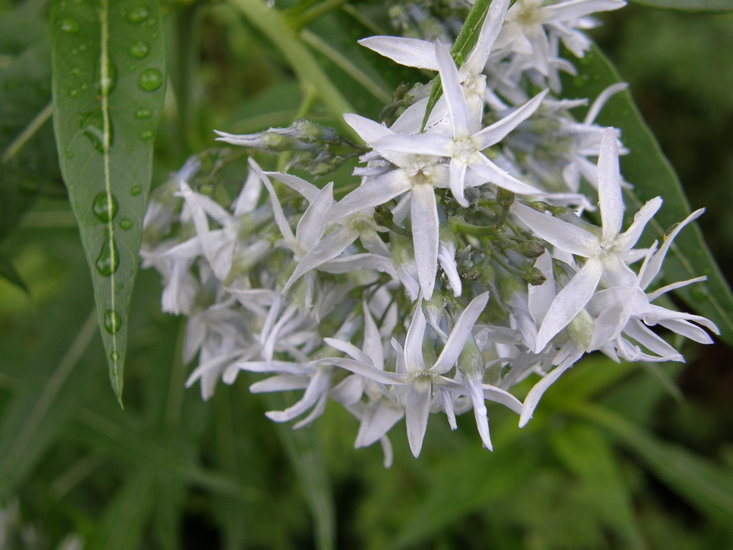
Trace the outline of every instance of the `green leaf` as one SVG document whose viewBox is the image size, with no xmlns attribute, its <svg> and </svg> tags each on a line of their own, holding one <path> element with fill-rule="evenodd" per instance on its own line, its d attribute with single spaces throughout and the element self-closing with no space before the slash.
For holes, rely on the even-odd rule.
<svg viewBox="0 0 733 550">
<path fill-rule="evenodd" d="M 17 29 L 24 29 L 30 36 L 37 36 L 37 43 L 25 44 L 19 40 L 12 44 L 0 44 L 0 52 L 9 51 L 9 64 L 0 69 L 0 167 L 0 239 L 4 238 L 16 228 L 21 218 L 33 204 L 39 192 L 52 190 L 50 183 L 58 179 L 58 166 L 51 127 L 46 121 L 50 118 L 51 89 L 49 84 L 51 75 L 48 46 L 45 37 L 34 32 L 36 26 L 12 16 L 9 20 Z M 0 37 L 5 31 L 12 32 L 0 24 Z M 63 193 L 60 183 L 57 188 Z"/>
<path fill-rule="evenodd" d="M 58 152 L 63 175 L 78 224 L 93 280 L 99 322 L 108 360 L 113 390 L 121 404 L 129 304 L 137 269 L 142 224 L 150 184 L 153 140 L 163 101 L 165 84 L 164 51 L 157 0 L 83 0 L 75 2 L 57 0 L 52 2 L 50 15 L 52 47 L 54 122 Z"/>
<path fill-rule="evenodd" d="M 78 279 L 83 276 L 82 265 L 77 269 L 56 302 L 43 313 L 41 336 L 35 347 L 35 352 L 26 358 L 17 358 L 22 376 L 19 386 L 4 410 L 0 433 L 0 502 L 4 500 L 23 483 L 46 451 L 66 426 L 72 409 L 73 397 L 84 374 L 90 373 L 79 364 L 95 334 L 95 325 L 90 296 L 85 296 L 86 286 L 79 284 Z"/>
<path fill-rule="evenodd" d="M 664 9 L 679 11 L 696 12 L 728 12 L 733 11 L 733 1 L 729 0 L 632 0 L 634 3 L 650 7 Z"/>
<path fill-rule="evenodd" d="M 628 91 L 624 91 L 610 99 L 599 117 L 600 123 L 621 128 L 623 142 L 631 152 L 622 158 L 622 171 L 626 180 L 633 184 L 633 190 L 625 190 L 628 213 L 634 213 L 646 201 L 656 196 L 663 196 L 664 206 L 650 223 L 646 235 L 653 234 L 653 238 L 661 241 L 671 226 L 683 220 L 691 211 L 678 178 L 640 114 Z M 707 282 L 676 291 L 691 308 L 715 322 L 721 330 L 721 339 L 733 345 L 733 296 L 706 244 L 698 227 L 694 224 L 682 231 L 671 248 L 665 264 L 664 276 L 667 281 L 680 281 L 703 275 L 708 277 Z M 566 97 L 595 97 L 608 86 L 621 80 L 615 68 L 597 47 L 593 47 L 578 64 L 579 75 L 563 84 Z"/>
<path fill-rule="evenodd" d="M 9 282 L 22 290 L 27 294 L 30 295 L 30 290 L 27 286 L 11 261 L 7 258 L 3 256 L 0 256 L 0 276 Z"/>
<path fill-rule="evenodd" d="M 572 424 L 552 433 L 551 442 L 558 457 L 583 483 L 584 489 L 590 494 L 593 505 L 600 513 L 608 528 L 617 532 L 625 541 L 624 548 L 644 548 L 643 538 L 634 517 L 632 496 L 622 475 L 612 448 L 608 440 L 595 429 L 580 424 Z"/>
<path fill-rule="evenodd" d="M 618 441 L 638 455 L 647 465 L 654 474 L 709 518 L 719 522 L 723 525 L 730 525 L 733 520 L 733 471 L 721 467 L 677 445 L 660 440 L 621 417 L 606 409 L 589 405 L 571 406 L 572 411 L 599 424 L 608 430 Z"/>
</svg>

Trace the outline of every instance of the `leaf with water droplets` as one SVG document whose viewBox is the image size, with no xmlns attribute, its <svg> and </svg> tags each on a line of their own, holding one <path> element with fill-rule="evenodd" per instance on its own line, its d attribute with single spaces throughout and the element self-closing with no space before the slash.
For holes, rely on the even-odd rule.
<svg viewBox="0 0 733 550">
<path fill-rule="evenodd" d="M 98 319 L 110 366 L 110 376 L 115 394 L 121 400 L 127 331 L 127 317 L 134 280 L 137 272 L 142 223 L 150 185 L 153 142 L 162 107 L 165 85 L 164 51 L 158 0 L 78 0 L 74 2 L 53 0 L 50 12 L 50 32 L 52 48 L 54 126 L 62 172 L 77 221 L 94 285 Z"/>
</svg>

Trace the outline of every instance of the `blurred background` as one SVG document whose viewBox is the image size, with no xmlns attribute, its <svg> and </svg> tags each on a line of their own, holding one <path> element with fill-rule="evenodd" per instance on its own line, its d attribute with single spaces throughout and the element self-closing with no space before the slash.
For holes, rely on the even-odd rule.
<svg viewBox="0 0 733 550">
<path fill-rule="evenodd" d="M 186 320 L 160 313 L 160 281 L 157 273 L 141 271 L 132 304 L 123 412 L 113 398 L 93 309 L 91 282 L 57 165 L 51 125 L 47 122 L 24 150 L 21 162 L 2 166 L 0 218 L 0 269 L 16 283 L 0 282 L 0 549 L 306 549 L 311 548 L 558 549 L 630 549 L 699 550 L 733 548 L 733 351 L 723 343 L 705 347 L 684 342 L 685 365 L 617 365 L 595 354 L 579 364 L 549 391 L 531 423 L 522 431 L 503 409 L 489 410 L 496 452 L 483 450 L 470 418 L 460 420 L 455 434 L 439 421 L 431 423 L 420 460 L 411 458 L 402 426 L 393 429 L 394 465 L 385 471 L 379 447 L 353 450 L 357 422 L 334 406 L 313 427 L 295 432 L 264 418 L 264 411 L 283 406 L 278 400 L 247 392 L 252 379 L 242 374 L 232 387 L 220 385 L 211 401 L 202 403 L 198 388 L 183 388 L 189 371 L 179 355 Z M 692 208 L 708 208 L 699 224 L 724 273 L 733 274 L 733 15 L 673 13 L 634 5 L 603 16 L 604 25 L 591 33 L 614 62 L 685 186 Z M 171 76 L 165 114 L 156 143 L 154 185 L 159 184 L 191 154 L 214 146 L 212 128 L 243 133 L 291 123 L 301 102 L 299 85 L 275 49 L 225 2 L 165 2 Z M 44 2 L 0 0 L 0 136 L 2 147 L 51 99 Z M 337 48 L 371 32 L 345 8 L 309 24 L 305 41 L 327 37 Z M 377 116 L 380 106 L 374 97 L 350 98 L 365 116 Z M 244 162 L 229 167 L 224 176 L 235 182 L 244 176 Z M 326 54 L 321 60 L 346 87 L 349 79 L 330 66 Z M 313 118 L 329 121 L 325 109 L 316 104 Z"/>
</svg>

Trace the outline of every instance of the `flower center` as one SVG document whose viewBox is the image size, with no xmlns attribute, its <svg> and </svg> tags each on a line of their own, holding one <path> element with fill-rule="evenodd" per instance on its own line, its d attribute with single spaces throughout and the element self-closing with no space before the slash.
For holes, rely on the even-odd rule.
<svg viewBox="0 0 733 550">
<path fill-rule="evenodd" d="M 465 164 L 471 164 L 475 160 L 478 148 L 475 142 L 471 136 L 454 139 L 452 153 L 451 157 Z"/>
</svg>

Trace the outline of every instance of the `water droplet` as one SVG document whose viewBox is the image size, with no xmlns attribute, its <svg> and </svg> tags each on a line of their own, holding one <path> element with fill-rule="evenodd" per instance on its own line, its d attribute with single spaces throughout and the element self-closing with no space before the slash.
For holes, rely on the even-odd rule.
<svg viewBox="0 0 733 550">
<path fill-rule="evenodd" d="M 147 119 L 151 117 L 152 115 L 152 110 L 148 108 L 144 107 L 140 107 L 135 113 L 135 117 L 139 119 Z"/>
<path fill-rule="evenodd" d="M 141 59 L 146 57 L 150 51 L 150 47 L 146 42 L 140 41 L 130 47 L 129 52 L 131 56 L 137 59 Z"/>
<path fill-rule="evenodd" d="M 73 152 L 69 151 L 68 150 L 65 154 L 65 157 L 69 159 L 75 158 Z"/>
<path fill-rule="evenodd" d="M 138 82 L 139 85 L 142 90 L 151 92 L 160 88 L 163 82 L 162 75 L 158 69 L 152 68 L 147 68 L 140 75 Z"/>
<path fill-rule="evenodd" d="M 79 94 L 79 90 L 75 89 L 70 89 L 69 91 L 69 95 L 72 97 L 77 97 Z"/>
<path fill-rule="evenodd" d="M 140 185 L 136 185 L 131 188 L 131 193 L 133 196 L 137 196 L 141 194 L 142 192 L 142 188 Z"/>
<path fill-rule="evenodd" d="M 99 192 L 96 196 L 93 202 L 92 209 L 95 216 L 102 222 L 106 223 L 111 221 L 116 216 L 118 209 L 117 199 L 113 195 L 103 192 Z"/>
<path fill-rule="evenodd" d="M 117 333 L 121 328 L 122 324 L 122 320 L 120 315 L 115 310 L 109 309 L 104 312 L 103 319 L 103 324 L 104 328 L 108 333 L 113 334 Z"/>
<path fill-rule="evenodd" d="M 117 362 L 118 361 L 120 357 L 119 353 L 115 350 L 112 350 L 110 353 L 110 357 L 113 362 Z"/>
<path fill-rule="evenodd" d="M 128 13 L 127 18 L 128 21 L 135 24 L 143 22 L 149 15 L 149 11 L 147 7 L 143 6 L 139 6 L 134 8 Z"/>
<path fill-rule="evenodd" d="M 95 262 L 95 266 L 99 274 L 104 277 L 110 276 L 115 273 L 119 266 L 119 256 L 117 247 L 113 240 L 107 238 L 103 243 L 99 254 Z"/>
<path fill-rule="evenodd" d="M 70 34 L 77 34 L 80 28 L 78 22 L 72 19 L 67 18 L 63 18 L 57 21 L 57 25 L 59 29 L 63 32 Z"/>
<path fill-rule="evenodd" d="M 84 135 L 90 142 L 96 151 L 102 154 L 105 153 L 105 139 L 103 127 L 104 127 L 102 112 L 98 110 L 85 113 L 81 117 L 79 123 L 79 127 Z M 112 132 L 110 126 L 109 140 L 108 145 L 112 146 Z"/>
<path fill-rule="evenodd" d="M 81 72 L 79 68 L 75 68 L 70 71 L 70 75 L 74 77 L 79 77 L 81 76 Z"/>
<path fill-rule="evenodd" d="M 131 229 L 132 225 L 132 221 L 126 218 L 124 218 L 120 220 L 120 226 L 123 230 L 127 230 Z"/>
<path fill-rule="evenodd" d="M 154 133 L 150 130 L 146 130 L 141 134 L 141 138 L 145 140 L 149 140 L 153 138 L 154 137 Z"/>
</svg>

